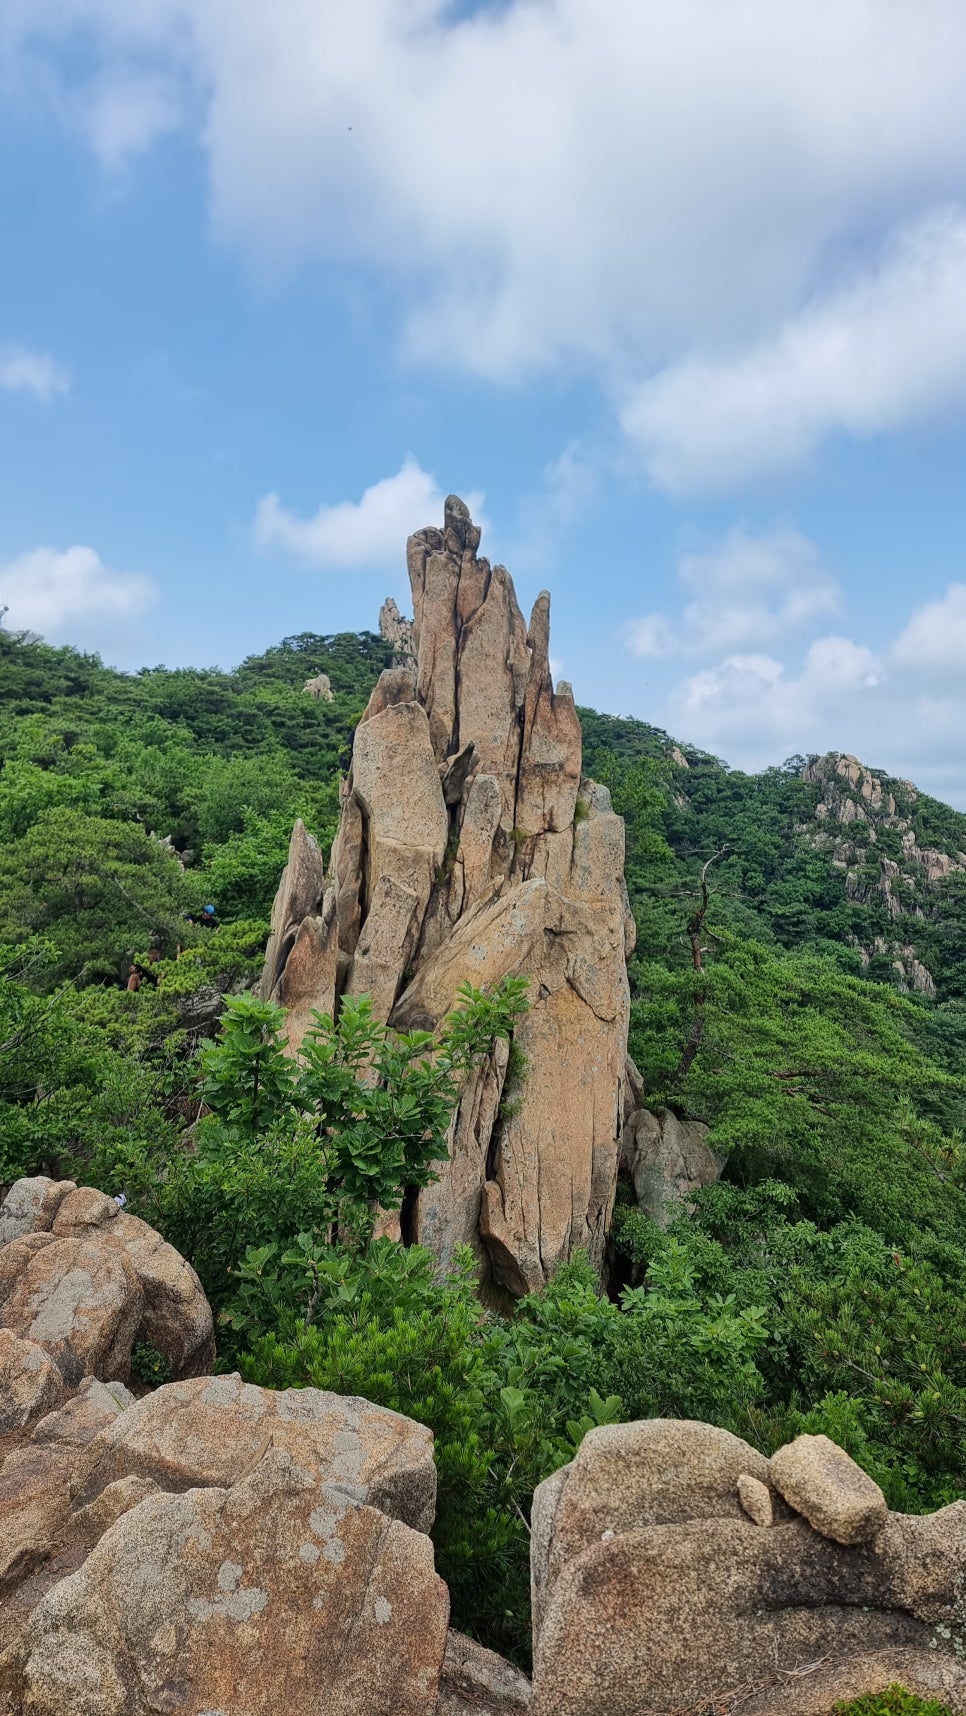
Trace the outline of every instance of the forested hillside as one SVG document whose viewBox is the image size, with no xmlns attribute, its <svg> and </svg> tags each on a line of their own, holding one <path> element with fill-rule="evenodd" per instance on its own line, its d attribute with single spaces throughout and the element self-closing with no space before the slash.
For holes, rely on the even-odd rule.
<svg viewBox="0 0 966 1716">
<path fill-rule="evenodd" d="M 320 1231 L 315 1143 L 300 1131 L 270 1015 L 245 1011 L 293 821 L 299 815 L 327 851 L 337 822 L 339 782 L 356 722 L 391 648 L 373 633 L 293 637 L 230 672 L 158 669 L 122 676 L 89 656 L 0 632 L 0 1182 L 46 1170 L 121 1192 L 192 1259 L 219 1314 L 222 1361 L 258 1381 L 339 1387 L 404 1410 L 434 1426 L 442 1484 L 436 1543 L 461 1623 L 510 1652 L 526 1651 L 526 1508 L 533 1485 L 562 1461 L 589 1423 L 661 1413 L 709 1418 L 768 1450 L 804 1427 L 832 1434 L 879 1480 L 894 1508 L 925 1510 L 966 1492 L 966 817 L 849 759 L 791 759 L 783 768 L 748 777 L 642 723 L 583 711 L 585 771 L 608 786 L 627 827 L 627 883 L 639 933 L 632 969 L 632 1049 L 649 1103 L 707 1122 L 724 1174 L 666 1233 L 644 1219 L 623 1188 L 612 1241 L 610 1298 L 579 1261 L 508 1315 L 481 1307 L 465 1271 L 440 1282 L 425 1254 Z M 329 675 L 331 703 L 302 692 L 306 678 Z M 254 1064 L 257 1104 L 238 1097 Z"/>
</svg>

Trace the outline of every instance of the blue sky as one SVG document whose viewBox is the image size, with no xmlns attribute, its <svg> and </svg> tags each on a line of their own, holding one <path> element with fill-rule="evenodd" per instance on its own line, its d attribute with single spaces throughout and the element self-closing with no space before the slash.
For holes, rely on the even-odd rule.
<svg viewBox="0 0 966 1716">
<path fill-rule="evenodd" d="M 675 0 L 507 0 L 485 6 L 410 0 L 4 0 L 0 12 L 0 594 L 9 625 L 97 649 L 118 665 L 232 663 L 293 631 L 372 627 L 385 594 L 405 602 L 404 536 L 439 517 L 446 491 L 470 496 L 485 524 L 484 551 L 509 565 L 524 605 L 544 586 L 553 592 L 553 656 L 583 702 L 650 720 L 745 767 L 779 762 L 792 751 L 844 749 L 966 807 L 966 10 L 960 0 Z"/>
</svg>

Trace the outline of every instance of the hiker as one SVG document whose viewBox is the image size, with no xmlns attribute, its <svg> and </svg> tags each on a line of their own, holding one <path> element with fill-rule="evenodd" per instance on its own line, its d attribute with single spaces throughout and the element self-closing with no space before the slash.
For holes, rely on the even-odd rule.
<svg viewBox="0 0 966 1716">
<path fill-rule="evenodd" d="M 126 986 L 127 992 L 139 992 L 141 985 L 141 977 L 137 967 L 132 967 Z"/>
<path fill-rule="evenodd" d="M 202 909 L 201 923 L 204 927 L 211 928 L 217 928 L 215 914 L 215 909 L 213 904 L 206 904 Z"/>
</svg>

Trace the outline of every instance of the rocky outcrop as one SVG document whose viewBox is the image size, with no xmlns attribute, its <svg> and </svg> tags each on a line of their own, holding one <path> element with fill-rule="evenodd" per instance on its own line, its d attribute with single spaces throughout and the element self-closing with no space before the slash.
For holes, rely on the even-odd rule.
<svg viewBox="0 0 966 1716">
<path fill-rule="evenodd" d="M 891 921 L 932 916 L 937 911 L 937 893 L 950 878 L 966 871 L 966 853 L 951 846 L 945 851 L 920 840 L 922 809 L 917 791 L 909 782 L 880 778 L 850 755 L 831 754 L 810 759 L 801 777 L 819 789 L 813 823 L 801 830 L 808 842 L 827 854 L 831 867 L 844 873 L 845 891 L 850 900 L 880 908 Z M 877 934 L 866 944 L 855 942 L 865 967 L 881 956 L 888 956 L 900 991 L 936 996 L 935 977 L 909 941 Z"/>
<path fill-rule="evenodd" d="M 155 1232 L 98 1191 L 40 1177 L 16 1182 L 0 1211 L 0 1710 L 25 1716 L 155 1716 L 156 1711 L 231 1712 L 237 1716 L 444 1716 L 517 1716 L 529 1703 L 529 1681 L 501 1658 L 449 1630 L 449 1591 L 436 1573 L 430 1537 L 437 1493 L 432 1434 L 423 1425 L 367 1402 L 309 1388 L 278 1392 L 245 1384 L 239 1376 L 188 1375 L 137 1400 L 124 1385 L 135 1336 L 151 1338 L 175 1368 L 190 1372 L 214 1359 L 210 1312 L 194 1273 Z"/>
<path fill-rule="evenodd" d="M 431 1540 L 369 1505 L 321 1490 L 317 1481 L 291 1454 L 269 1449 L 251 1472 L 229 1489 L 195 1487 L 182 1494 L 153 1494 L 120 1516 L 72 1577 L 61 1582 L 41 1603 L 0 1667 L 0 1684 L 11 1710 L 38 1716 L 63 1716 L 82 1702 L 86 1716 L 147 1716 L 164 1709 L 272 1716 L 281 1709 L 316 1716 L 425 1716 L 434 1709 L 447 1631 L 449 1593 L 435 1572 Z"/>
<path fill-rule="evenodd" d="M 306 680 L 302 688 L 303 693 L 307 694 L 319 701 L 332 702 L 334 697 L 329 676 L 324 673 L 319 674 Z"/>
<path fill-rule="evenodd" d="M 195 1270 L 145 1222 L 121 1210 L 116 1200 L 91 1188 L 79 1188 L 71 1181 L 57 1182 L 41 1177 L 16 1181 L 0 1209 L 0 1328 L 40 1346 L 59 1369 L 67 1386 L 76 1386 L 84 1376 L 128 1380 L 132 1348 L 138 1340 L 148 1341 L 165 1357 L 174 1378 L 203 1374 L 213 1366 L 214 1346 L 212 1313 Z"/>
<path fill-rule="evenodd" d="M 946 1700 L 956 1712 L 966 1710 L 966 1665 L 958 1651 L 966 1561 L 966 1503 L 957 1503 L 925 1518 L 887 1514 L 879 1490 L 842 1451 L 822 1438 L 801 1438 L 768 1460 L 734 1436 L 701 1424 L 658 1420 L 592 1430 L 573 1461 L 537 1489 L 532 1521 L 535 1659 L 532 1716 L 663 1716 L 712 1708 L 721 1716 L 826 1716 L 834 1703 L 899 1682 L 913 1692 Z"/>
<path fill-rule="evenodd" d="M 603 788 L 581 778 L 581 729 L 569 687 L 554 688 L 549 667 L 549 596 L 540 595 L 526 626 L 507 571 L 477 556 L 480 533 L 461 500 L 449 497 L 443 529 L 423 529 L 408 541 L 408 564 L 413 597 L 412 659 L 404 657 L 398 611 L 385 605 L 381 619 L 403 662 L 383 673 L 357 730 L 338 832 L 324 884 L 305 831 L 298 824 L 275 910 L 262 990 L 288 1008 L 288 1043 L 296 1051 L 314 1010 L 334 1015 L 344 994 L 369 993 L 378 1019 L 395 1027 L 435 1030 L 454 1006 L 460 984 L 494 985 L 511 973 L 529 978 L 529 1009 L 516 1028 L 515 1045 L 527 1068 L 518 1090 L 504 1091 L 509 1058 L 501 1047 L 468 1083 L 450 1131 L 450 1160 L 407 1217 L 407 1236 L 428 1243 L 444 1260 L 463 1242 L 474 1246 L 482 1272 L 517 1294 L 536 1288 L 579 1246 L 600 1259 L 617 1180 L 629 1001 L 625 961 L 634 933 L 623 884 L 623 825 Z"/>
<path fill-rule="evenodd" d="M 277 1392 L 243 1383 L 237 1375 L 198 1378 L 165 1386 L 139 1402 L 93 1446 L 74 1480 L 74 1498 L 80 1506 L 92 1503 L 109 1488 L 134 1476 L 170 1492 L 196 1486 L 232 1488 L 270 1447 L 289 1456 L 332 1490 L 371 1505 L 421 1532 L 429 1531 L 435 1513 L 436 1481 L 431 1434 L 425 1427 L 367 1402 L 309 1388 Z"/>
<path fill-rule="evenodd" d="M 638 1205 L 659 1226 L 664 1227 L 693 1206 L 690 1201 L 696 1191 L 717 1181 L 724 1162 L 708 1145 L 709 1127 L 701 1122 L 679 1118 L 664 1107 L 653 1112 L 638 1106 L 628 1116 L 624 1125 L 622 1150 L 623 1160 L 632 1181 Z"/>
<path fill-rule="evenodd" d="M 393 666 L 415 664 L 417 652 L 415 643 L 413 622 L 402 615 L 394 599 L 390 596 L 383 603 L 379 613 L 379 628 L 381 637 L 393 647 Z"/>
</svg>

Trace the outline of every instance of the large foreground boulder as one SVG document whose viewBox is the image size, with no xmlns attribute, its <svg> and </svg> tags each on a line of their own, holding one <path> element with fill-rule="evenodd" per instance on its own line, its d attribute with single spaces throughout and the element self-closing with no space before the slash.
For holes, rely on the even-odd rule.
<svg viewBox="0 0 966 1716">
<path fill-rule="evenodd" d="M 480 534 L 462 500 L 450 496 L 442 529 L 426 528 L 409 539 L 408 559 L 414 614 L 411 647 L 382 675 L 356 732 L 337 838 L 324 881 L 317 847 L 298 823 L 273 914 L 262 992 L 287 1007 L 289 1044 L 295 1052 L 316 1010 L 335 1016 L 343 994 L 369 993 L 378 1019 L 400 1029 L 438 1029 L 465 982 L 491 987 L 510 974 L 529 978 L 529 1008 L 514 1033 L 527 1073 L 518 1090 L 505 1091 L 509 1062 L 503 1046 L 468 1081 L 449 1135 L 449 1162 L 405 1216 L 406 1237 L 426 1243 L 445 1261 L 461 1243 L 473 1246 L 481 1271 L 517 1295 L 541 1287 L 557 1265 L 582 1248 L 601 1261 L 616 1185 L 625 1093 L 629 997 L 625 962 L 635 934 L 623 880 L 624 830 L 605 789 L 582 777 L 581 730 L 570 686 L 552 681 L 549 662 L 549 596 L 541 594 L 526 625 L 508 572 L 478 556 Z"/>
<path fill-rule="evenodd" d="M 260 1716 L 427 1716 L 434 1710 L 447 1634 L 449 1595 L 434 1570 L 432 1545 L 426 1536 L 366 1505 L 321 1492 L 317 1474 L 286 1450 L 272 1449 L 236 1485 L 154 1494 L 120 1516 L 75 1574 L 61 1582 L 38 1607 L 14 1647 L 0 1663 L 0 1687 L 10 1711 L 38 1716 L 153 1716 L 159 1711 Z"/>
<path fill-rule="evenodd" d="M 88 1505 L 108 1487 L 135 1475 L 169 1491 L 181 1491 L 193 1486 L 232 1487 L 270 1450 L 289 1453 L 319 1486 L 357 1502 L 368 1504 L 424 1533 L 430 1529 L 435 1514 L 436 1478 L 431 1431 L 408 1418 L 363 1400 L 309 1388 L 275 1391 L 243 1383 L 238 1375 L 223 1375 L 167 1385 L 138 1402 L 91 1446 L 73 1485 L 78 1505 Z"/>
<path fill-rule="evenodd" d="M 966 1576 L 966 1502 L 921 1518 L 886 1513 L 874 1487 L 842 1451 L 791 1446 L 775 1455 L 775 1481 L 768 1461 L 737 1438 L 704 1425 L 659 1420 L 594 1430 L 585 1438 L 574 1461 L 537 1489 L 532 1510 L 535 1653 L 532 1716 L 671 1716 L 671 1712 L 713 1710 L 720 1716 L 825 1716 L 836 1702 L 898 1682 L 925 1697 L 941 1697 L 957 1712 L 966 1710 L 966 1662 L 957 1651 Z M 852 1530 L 861 1511 L 863 1541 L 842 1544 L 842 1527 Z M 783 1500 L 794 1493 L 794 1505 L 823 1522 L 818 1530 Z M 763 1510 L 759 1490 L 772 1500 Z"/>
</svg>

